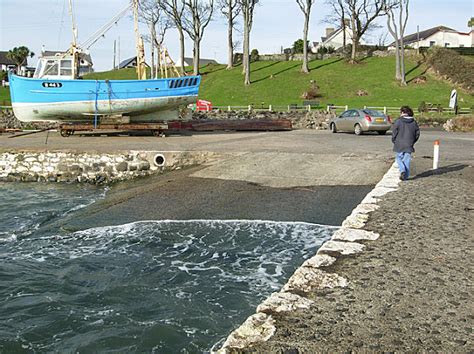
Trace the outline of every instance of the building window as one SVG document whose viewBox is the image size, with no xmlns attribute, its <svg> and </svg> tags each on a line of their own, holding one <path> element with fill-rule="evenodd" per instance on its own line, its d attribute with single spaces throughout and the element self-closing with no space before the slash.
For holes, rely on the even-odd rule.
<svg viewBox="0 0 474 354">
<path fill-rule="evenodd" d="M 434 41 L 430 41 L 430 45 L 428 46 L 432 47 L 437 43 Z"/>
<path fill-rule="evenodd" d="M 450 46 L 450 43 L 445 43 L 445 45 L 444 45 L 446 48 Z"/>
</svg>

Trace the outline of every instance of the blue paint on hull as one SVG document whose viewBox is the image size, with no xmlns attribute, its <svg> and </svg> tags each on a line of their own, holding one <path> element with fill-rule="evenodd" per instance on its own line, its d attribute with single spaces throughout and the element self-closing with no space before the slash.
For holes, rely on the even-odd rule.
<svg viewBox="0 0 474 354">
<path fill-rule="evenodd" d="M 191 76 L 180 78 L 159 79 L 151 80 L 50 80 L 26 78 L 10 74 L 10 90 L 13 109 L 18 119 L 26 121 L 39 120 L 75 120 L 96 114 L 102 115 L 115 114 L 141 115 L 159 111 L 176 109 L 180 106 L 195 102 L 197 97 L 201 79 L 201 76 Z"/>
</svg>

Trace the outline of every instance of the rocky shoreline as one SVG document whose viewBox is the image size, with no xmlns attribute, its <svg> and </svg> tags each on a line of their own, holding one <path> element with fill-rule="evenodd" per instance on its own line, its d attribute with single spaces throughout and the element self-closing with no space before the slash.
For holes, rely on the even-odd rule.
<svg viewBox="0 0 474 354">
<path fill-rule="evenodd" d="M 376 207 L 370 209 L 367 217 L 349 217 L 352 227 L 359 225 L 365 235 L 381 235 L 376 239 L 357 239 L 358 248 L 352 252 L 342 253 L 336 245 L 319 253 L 317 262 L 309 266 L 327 275 L 312 282 L 317 285 L 293 291 L 288 286 L 283 289 L 284 298 L 276 297 L 269 308 L 265 303 L 258 308 L 259 313 L 242 328 L 231 335 L 223 352 L 306 353 L 321 352 L 391 352 L 400 351 L 473 352 L 472 327 L 474 316 L 471 297 L 473 268 L 474 230 L 472 213 L 474 209 L 474 167 L 462 164 L 453 164 L 431 172 L 430 160 L 415 160 L 417 175 L 400 185 L 398 189 L 380 197 Z M 330 260 L 337 253 L 337 263 Z M 242 345 L 244 338 L 251 339 Z"/>
</svg>

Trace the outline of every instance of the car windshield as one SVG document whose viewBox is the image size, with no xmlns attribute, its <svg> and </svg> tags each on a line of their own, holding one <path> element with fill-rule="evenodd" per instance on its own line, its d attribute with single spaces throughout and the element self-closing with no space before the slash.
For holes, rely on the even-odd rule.
<svg viewBox="0 0 474 354">
<path fill-rule="evenodd" d="M 374 110 L 366 109 L 364 109 L 363 112 L 368 115 L 372 117 L 385 117 L 385 116 L 382 112 Z"/>
</svg>

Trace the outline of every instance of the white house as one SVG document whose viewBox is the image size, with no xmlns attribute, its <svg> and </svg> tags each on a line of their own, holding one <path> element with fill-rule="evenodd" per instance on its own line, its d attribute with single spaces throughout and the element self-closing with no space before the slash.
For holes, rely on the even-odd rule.
<svg viewBox="0 0 474 354">
<path fill-rule="evenodd" d="M 467 32 L 460 32 L 448 27 L 440 25 L 440 26 L 435 27 L 412 34 L 404 37 L 404 44 L 412 47 L 416 49 L 420 47 L 430 47 L 437 46 L 450 48 L 467 47 L 474 47 L 474 30 Z M 394 43 L 389 45 L 389 49 L 394 48 Z"/>
<path fill-rule="evenodd" d="M 313 42 L 311 49 L 312 53 L 317 53 L 318 49 L 322 47 L 332 47 L 336 50 L 343 47 L 344 39 L 344 32 L 342 28 L 335 29 L 333 28 L 326 28 L 326 36 L 321 38 L 321 42 Z M 350 28 L 346 25 L 345 29 L 346 45 L 352 44 L 352 33 Z M 364 45 L 368 43 L 361 39 L 360 44 Z"/>
</svg>

